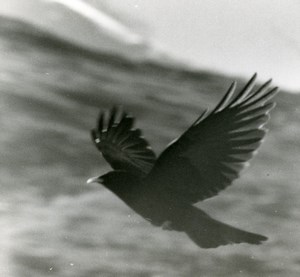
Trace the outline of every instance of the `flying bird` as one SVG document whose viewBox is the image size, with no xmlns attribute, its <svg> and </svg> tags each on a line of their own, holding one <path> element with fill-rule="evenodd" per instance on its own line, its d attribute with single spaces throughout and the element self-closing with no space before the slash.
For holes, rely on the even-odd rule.
<svg viewBox="0 0 300 277">
<path fill-rule="evenodd" d="M 264 236 L 236 228 L 212 218 L 205 212 L 193 205 L 198 202 L 214 196 L 227 187 L 238 177 L 241 170 L 259 146 L 266 132 L 264 125 L 269 120 L 269 112 L 276 105 L 270 101 L 278 91 L 278 87 L 270 88 L 271 79 L 255 90 L 256 73 L 240 91 L 236 93 L 236 82 L 232 83 L 225 95 L 211 112 L 206 111 L 178 138 L 169 145 L 157 158 L 147 142 L 142 136 L 140 129 L 133 129 L 134 118 L 114 107 L 109 113 L 101 113 L 95 129 L 91 131 L 93 141 L 113 170 L 101 176 L 90 178 L 87 183 L 96 182 L 102 184 L 114 193 L 132 209 L 155 226 L 159 226 L 164 229 L 184 232 L 201 248 L 213 248 L 223 245 L 239 243 L 259 244 L 268 238 Z"/>
</svg>

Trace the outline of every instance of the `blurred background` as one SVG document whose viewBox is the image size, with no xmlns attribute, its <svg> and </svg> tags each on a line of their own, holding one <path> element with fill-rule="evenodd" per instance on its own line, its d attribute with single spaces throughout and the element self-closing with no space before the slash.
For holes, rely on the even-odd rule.
<svg viewBox="0 0 300 277">
<path fill-rule="evenodd" d="M 69 276 L 300 276 L 300 213 L 298 197 L 300 193 L 298 168 L 300 164 L 299 148 L 300 60 L 300 2 L 295 0 L 279 1 L 262 0 L 248 1 L 191 1 L 93 0 L 2 0 L 0 7 L 0 120 L 1 124 L 0 143 L 1 196 L 0 201 L 0 276 L 14 277 Z M 158 154 L 172 140 L 184 131 L 206 107 L 211 107 L 217 103 L 233 80 L 238 80 L 241 87 L 254 72 L 258 72 L 260 82 L 272 77 L 275 85 L 281 86 L 281 92 L 276 98 L 277 106 L 268 125 L 270 131 L 250 167 L 242 173 L 242 178 L 217 197 L 198 205 L 216 218 L 241 228 L 268 236 L 269 240 L 261 246 L 237 245 L 208 250 L 199 249 L 182 234 L 164 231 L 153 227 L 136 215 L 112 194 L 99 185 L 85 185 L 87 178 L 107 172 L 109 168 L 90 140 L 89 130 L 94 126 L 99 110 L 118 104 L 137 118 L 137 124 Z"/>
</svg>

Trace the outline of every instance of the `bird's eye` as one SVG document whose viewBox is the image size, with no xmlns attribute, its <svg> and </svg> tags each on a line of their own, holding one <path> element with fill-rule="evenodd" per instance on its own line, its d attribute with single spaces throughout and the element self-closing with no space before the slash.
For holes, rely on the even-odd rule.
<svg viewBox="0 0 300 277">
<path fill-rule="evenodd" d="M 95 141 L 96 143 L 100 143 L 101 140 L 98 138 L 96 138 Z"/>
</svg>

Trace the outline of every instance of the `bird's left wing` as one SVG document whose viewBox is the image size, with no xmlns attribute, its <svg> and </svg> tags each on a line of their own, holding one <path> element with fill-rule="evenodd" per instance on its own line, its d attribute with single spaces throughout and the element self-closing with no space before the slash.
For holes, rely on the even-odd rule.
<svg viewBox="0 0 300 277">
<path fill-rule="evenodd" d="M 156 159 L 154 152 L 151 149 L 147 141 L 142 137 L 140 129 L 132 129 L 134 122 L 134 118 L 131 117 L 114 107 L 109 113 L 105 113 L 101 112 L 98 121 L 97 127 L 91 131 L 92 138 L 96 146 L 101 152 L 103 156 L 113 169 L 120 170 L 126 170 L 136 175 L 143 176 L 149 173 Z"/>
<path fill-rule="evenodd" d="M 275 104 L 268 101 L 277 93 L 277 88 L 269 89 L 270 81 L 264 84 L 256 90 L 253 89 L 256 77 L 256 73 L 242 90 L 236 94 L 235 92 L 236 82 L 233 83 L 223 98 L 212 112 L 208 116 L 205 112 L 182 136 L 173 143 L 162 153 L 146 180 L 150 183 L 169 194 L 178 197 L 184 201 L 192 203 L 214 196 L 221 190 L 231 184 L 233 180 L 237 178 L 240 171 L 248 160 L 252 157 L 253 153 L 258 147 L 266 131 L 263 126 L 269 118 L 268 114 Z"/>
</svg>

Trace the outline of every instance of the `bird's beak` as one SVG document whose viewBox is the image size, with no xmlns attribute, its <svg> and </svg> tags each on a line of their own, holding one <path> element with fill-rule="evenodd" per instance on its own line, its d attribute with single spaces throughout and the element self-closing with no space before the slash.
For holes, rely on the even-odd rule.
<svg viewBox="0 0 300 277">
<path fill-rule="evenodd" d="M 102 183 L 103 181 L 103 179 L 101 177 L 97 176 L 98 177 L 93 177 L 88 179 L 86 182 L 87 184 L 96 183 Z"/>
</svg>

